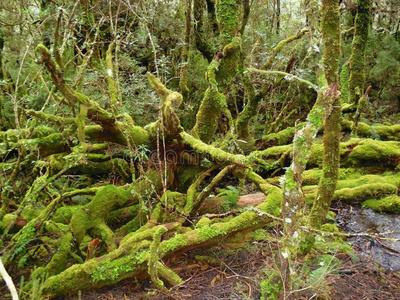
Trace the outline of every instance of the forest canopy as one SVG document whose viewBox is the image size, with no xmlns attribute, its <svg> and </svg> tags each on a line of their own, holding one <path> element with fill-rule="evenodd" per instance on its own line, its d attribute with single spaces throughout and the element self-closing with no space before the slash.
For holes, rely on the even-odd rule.
<svg viewBox="0 0 400 300">
<path fill-rule="evenodd" d="M 386 244 L 400 238 L 385 234 L 379 229 L 350 231 L 343 213 L 355 207 L 358 215 L 367 212 L 379 218 L 391 218 L 400 213 L 400 15 L 398 0 L 78 0 L 10 0 L 0 2 L 0 271 L 6 285 L 0 287 L 0 297 L 18 299 L 85 298 L 86 292 L 136 281 L 138 291 L 151 298 L 197 299 L 193 296 L 177 296 L 180 289 L 193 294 L 191 266 L 223 268 L 227 263 L 212 251 L 236 256 L 243 252 L 257 257 L 256 268 L 244 287 L 232 282 L 230 299 L 331 299 L 335 289 L 330 276 L 339 276 L 345 257 L 363 261 L 353 239 L 372 239 L 393 256 L 400 251 L 400 244 Z M 249 279 L 251 275 L 241 275 L 227 267 L 237 278 Z M 223 274 L 210 282 L 212 288 Z M 209 299 L 202 291 L 198 299 Z"/>
</svg>

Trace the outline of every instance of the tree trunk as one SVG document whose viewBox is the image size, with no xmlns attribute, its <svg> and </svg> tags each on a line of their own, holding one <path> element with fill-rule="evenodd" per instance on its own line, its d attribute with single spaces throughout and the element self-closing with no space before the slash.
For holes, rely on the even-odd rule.
<svg viewBox="0 0 400 300">
<path fill-rule="evenodd" d="M 371 0 L 357 0 L 357 14 L 355 20 L 355 28 L 350 59 L 350 81 L 349 85 L 350 89 L 350 103 L 354 103 L 355 106 L 357 106 L 359 100 L 364 93 L 365 79 L 365 51 L 368 38 L 368 31 L 370 20 Z"/>
</svg>

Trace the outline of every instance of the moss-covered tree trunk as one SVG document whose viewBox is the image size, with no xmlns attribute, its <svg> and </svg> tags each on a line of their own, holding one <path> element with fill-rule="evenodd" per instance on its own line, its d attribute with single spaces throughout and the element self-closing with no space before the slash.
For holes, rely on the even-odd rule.
<svg viewBox="0 0 400 300">
<path fill-rule="evenodd" d="M 233 80 L 240 70 L 241 48 L 240 27 L 240 6 L 236 0 L 218 0 L 215 5 L 217 22 L 219 27 L 221 50 L 215 56 L 210 64 L 206 75 L 209 86 L 204 95 L 203 99 L 196 117 L 196 123 L 193 129 L 193 133 L 203 141 L 209 143 L 217 130 L 219 121 L 223 113 L 227 119 L 231 119 L 230 113 L 227 107 L 227 95 Z"/>
<path fill-rule="evenodd" d="M 338 72 L 340 41 L 339 4 L 338 0 L 323 0 L 321 9 L 322 17 L 322 27 L 324 48 L 323 51 L 323 59 L 325 80 L 325 86 L 321 88 L 316 103 L 307 118 L 307 122 L 303 128 L 295 133 L 293 144 L 293 160 L 291 166 L 288 168 L 282 181 L 283 187 L 282 215 L 284 222 L 284 237 L 282 250 L 280 254 L 281 262 L 280 269 L 284 285 L 289 287 L 290 281 L 290 276 L 294 271 L 293 267 L 291 263 L 296 260 L 296 254 L 307 251 L 308 243 L 302 242 L 301 233 L 299 229 L 299 219 L 305 215 L 305 197 L 302 188 L 302 175 L 305 169 L 311 154 L 311 146 L 318 132 L 321 128 L 325 118 L 325 124 L 332 127 L 330 133 L 338 134 L 338 131 L 332 121 L 337 120 L 340 115 L 340 106 L 338 107 L 339 113 L 335 108 L 338 104 L 339 94 L 337 81 L 338 77 L 337 72 Z M 335 142 L 332 145 L 326 144 L 329 149 L 325 155 L 333 158 L 334 163 L 338 158 L 338 146 Z M 330 179 L 331 173 L 327 172 L 326 177 Z M 328 160 L 326 164 L 331 163 Z"/>
<path fill-rule="evenodd" d="M 340 159 L 339 151 L 340 137 L 340 118 L 341 114 L 340 97 L 340 92 L 333 91 L 331 96 L 333 100 L 324 119 L 324 132 L 323 141 L 324 149 L 323 174 L 319 186 L 318 195 L 313 205 L 310 218 L 310 224 L 315 227 L 320 227 L 323 223 L 330 206 L 337 182 Z M 337 0 L 324 0 L 322 10 L 322 24 L 321 24 L 324 46 L 323 63 L 325 70 L 325 75 L 328 85 L 338 90 L 339 84 L 339 76 L 338 76 L 340 52 L 340 38 L 341 34 L 340 27 L 340 18 L 339 5 Z"/>
<path fill-rule="evenodd" d="M 191 19 L 192 9 L 192 0 L 185 0 L 185 26 L 184 45 L 182 50 L 181 67 L 180 82 L 179 82 L 181 93 L 184 99 L 187 100 L 189 96 L 190 91 L 187 85 L 187 74 L 190 55 L 190 49 L 191 33 L 192 23 Z"/>
<path fill-rule="evenodd" d="M 4 77 L 3 72 L 3 53 L 5 42 L 3 30 L 2 25 L 0 25 L 0 81 L 3 81 Z M 3 127 L 4 119 L 3 121 L 4 115 L 3 109 L 4 105 L 4 90 L 2 86 L 0 89 L 0 129 L 2 130 L 4 126 Z"/>
<path fill-rule="evenodd" d="M 205 9 L 206 3 L 204 0 L 193 0 L 193 4 L 194 38 L 194 44 L 197 50 L 201 52 L 204 57 L 210 62 L 212 61 L 215 52 L 213 47 L 210 43 L 207 38 L 203 17 Z M 215 22 L 215 13 L 213 22 Z"/>
<path fill-rule="evenodd" d="M 357 0 L 357 14 L 355 20 L 354 30 L 354 34 L 350 59 L 350 80 L 349 84 L 350 90 L 350 103 L 357 105 L 359 100 L 364 93 L 365 79 L 365 51 L 368 38 L 368 33 L 370 21 L 371 0 Z"/>
<path fill-rule="evenodd" d="M 279 34 L 280 30 L 280 26 L 281 10 L 281 2 L 280 0 L 276 0 L 276 26 L 275 31 L 276 29 L 276 34 Z"/>
</svg>

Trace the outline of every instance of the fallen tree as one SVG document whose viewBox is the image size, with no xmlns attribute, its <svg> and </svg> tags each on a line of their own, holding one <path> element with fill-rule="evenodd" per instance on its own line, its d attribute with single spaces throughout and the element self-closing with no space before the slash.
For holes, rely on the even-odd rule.
<svg viewBox="0 0 400 300">
<path fill-rule="evenodd" d="M 5 131 L 0 133 L 0 168 L 6 179 L 1 194 L 0 229 L 4 242 L 2 253 L 6 266 L 16 271 L 27 266 L 36 266 L 28 281 L 22 288 L 29 293 L 40 285 L 41 296 L 48 298 L 114 284 L 126 278 L 145 276 L 150 277 L 156 288 L 163 290 L 168 285 L 179 285 L 183 280 L 163 263 L 166 258 L 196 248 L 215 245 L 231 237 L 280 222 L 282 199 L 303 189 L 302 185 L 308 181 L 316 186 L 324 171 L 320 169 L 307 174 L 306 167 L 323 167 L 323 144 L 314 142 L 329 108 L 323 105 L 337 98 L 335 86 L 324 85 L 319 91 L 319 99 L 308 117 L 308 124 L 269 135 L 264 140 L 272 147 L 255 149 L 249 130 L 249 125 L 259 102 L 266 94 L 266 89 L 256 92 L 243 66 L 241 38 L 238 28 L 244 29 L 245 22 L 240 23 L 239 5 L 237 1 L 221 0 L 216 3 L 216 16 L 220 27 L 222 51 L 212 59 L 206 73 L 207 88 L 197 114 L 195 126 L 191 132 L 185 131 L 176 112 L 184 99 L 180 93 L 169 89 L 154 75 L 147 73 L 148 82 L 160 99 L 160 111 L 157 120 L 143 127 L 136 125 L 130 116 L 119 111 L 112 59 L 115 44 L 110 44 L 107 54 L 106 70 L 110 100 L 105 107 L 81 92 L 64 78 L 61 64 L 44 45 L 37 46 L 37 54 L 60 95 L 60 101 L 71 114 L 63 116 L 30 110 L 25 111 L 26 115 L 39 124 L 52 124 L 51 128 L 43 125 Z M 397 126 L 371 126 L 359 122 L 356 133 L 368 138 L 377 133 L 384 141 L 356 138 L 339 144 L 341 167 L 369 167 L 398 172 L 400 162 L 400 146 Z M 352 187 L 340 181 L 332 200 L 354 201 L 371 200 L 364 205 L 376 208 L 376 200 L 382 201 L 381 209 L 386 210 L 396 201 L 392 201 L 399 185 L 397 176 L 392 180 L 376 174 L 374 178 L 361 178 Z M 212 195 L 226 185 L 225 181 L 228 177 L 238 183 L 250 183 L 265 196 L 253 201 Z M 235 78 L 240 78 L 246 83 L 246 105 L 235 121 L 227 95 Z M 277 45 L 264 67 L 268 68 L 281 49 L 288 43 L 305 35 L 309 30 L 305 29 Z M 226 118 L 229 126 L 222 139 L 212 143 L 222 115 Z M 292 164 L 294 172 L 287 171 L 286 189 L 281 189 L 274 176 Z M 304 187 L 308 201 L 315 199 L 317 186 Z M 318 90 L 318 85 L 290 75 L 295 79 Z M 342 180 L 351 174 L 343 169 L 338 172 Z M 260 73 L 288 75 L 279 71 L 264 70 Z M 240 146 L 233 151 L 227 146 L 230 142 Z M 286 218 L 297 213 L 293 212 L 286 212 Z M 293 204 L 298 201 L 299 192 L 293 199 Z M 220 218 L 213 218 L 211 214 L 218 214 Z M 294 145 L 290 144 L 297 133 Z"/>
</svg>

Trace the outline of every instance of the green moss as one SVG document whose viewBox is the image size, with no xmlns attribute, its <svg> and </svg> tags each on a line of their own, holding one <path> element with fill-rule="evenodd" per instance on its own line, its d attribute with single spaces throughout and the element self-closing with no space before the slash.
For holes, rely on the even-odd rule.
<svg viewBox="0 0 400 300">
<path fill-rule="evenodd" d="M 211 221 L 210 219 L 206 217 L 203 217 L 197 222 L 196 227 L 199 228 L 211 225 Z"/>
<path fill-rule="evenodd" d="M 221 149 L 212 146 L 207 144 L 184 132 L 180 134 L 185 143 L 191 146 L 193 149 L 202 154 L 208 154 L 214 160 L 220 162 L 229 162 L 233 163 L 242 164 L 246 162 L 246 158 L 244 155 L 232 154 Z"/>
<path fill-rule="evenodd" d="M 327 81 L 328 85 L 338 82 L 339 59 L 340 47 L 340 40 L 341 42 L 340 33 L 340 18 L 339 3 L 334 0 L 324 0 L 321 9 L 321 27 L 323 43 L 324 47 L 323 56 L 323 61 L 325 77 Z"/>
<path fill-rule="evenodd" d="M 32 274 L 32 278 L 38 278 L 44 274 L 47 276 L 58 274 L 65 270 L 68 262 L 68 258 L 71 250 L 73 239 L 72 233 L 68 232 L 61 239 L 60 245 L 57 252 L 53 256 L 49 263 L 47 264 L 45 268 L 39 268 L 35 270 Z"/>
<path fill-rule="evenodd" d="M 339 228 L 334 224 L 324 224 L 321 226 L 321 230 L 324 231 L 331 232 L 335 233 L 340 232 Z"/>
<path fill-rule="evenodd" d="M 226 106 L 226 99 L 224 95 L 220 93 L 215 89 L 208 88 L 205 93 L 198 112 L 196 116 L 196 124 L 193 129 L 193 131 L 198 138 L 207 143 L 210 142 L 216 131 L 218 127 L 218 121 L 223 108 Z"/>
<path fill-rule="evenodd" d="M 398 187 L 400 187 L 400 173 L 394 174 L 388 173 L 390 174 L 384 175 L 365 175 L 358 178 L 342 180 L 341 179 L 338 183 L 338 189 L 347 188 L 352 188 L 365 184 L 371 184 L 386 183 L 394 185 Z"/>
<path fill-rule="evenodd" d="M 220 33 L 220 37 L 222 45 L 225 45 L 231 41 L 236 34 L 240 28 L 239 11 L 238 2 L 235 0 L 217 0 L 216 5 L 216 16 L 219 27 Z"/>
<path fill-rule="evenodd" d="M 290 143 L 293 139 L 295 132 L 295 128 L 293 127 L 289 127 L 285 129 L 276 133 L 272 133 L 265 135 L 262 137 L 262 141 L 267 143 L 271 145 L 285 145 Z M 305 123 L 301 123 L 303 124 L 299 124 L 299 126 L 300 126 Z"/>
<path fill-rule="evenodd" d="M 69 224 L 70 221 L 72 217 L 78 210 L 82 208 L 82 206 L 78 205 L 76 206 L 65 206 L 58 208 L 54 214 L 53 215 L 52 220 L 57 223 L 68 224 Z"/>
<path fill-rule="evenodd" d="M 104 229 L 99 231 L 103 232 L 106 236 L 110 235 L 105 231 L 104 220 L 107 219 L 108 214 L 115 208 L 124 204 L 130 199 L 130 192 L 121 187 L 117 187 L 113 185 L 109 185 L 100 189 L 96 194 L 92 201 L 79 209 L 76 210 L 71 219 L 71 228 L 79 243 L 81 242 L 89 229 L 99 226 Z"/>
<path fill-rule="evenodd" d="M 368 33 L 369 29 L 370 19 L 371 0 L 357 0 L 357 14 L 355 20 L 355 27 L 353 40 L 352 45 L 352 50 L 350 58 L 350 80 L 349 84 L 350 90 L 350 102 L 357 104 L 364 92 L 365 78 L 365 51 L 368 38 Z"/>
<path fill-rule="evenodd" d="M 178 167 L 178 174 L 179 186 L 180 190 L 182 187 L 183 191 L 187 191 L 187 189 L 194 180 L 198 174 L 205 170 L 203 168 L 199 166 L 190 166 L 182 165 Z"/>
<path fill-rule="evenodd" d="M 5 228 L 9 228 L 14 225 L 17 220 L 17 215 L 13 214 L 5 214 L 3 218 L 2 223 L 4 227 Z"/>
<path fill-rule="evenodd" d="M 400 197 L 396 195 L 390 195 L 390 196 L 382 198 L 383 199 L 370 199 L 363 202 L 362 207 L 365 208 L 370 208 L 377 211 L 384 212 L 395 213 L 399 213 L 400 211 Z"/>
<path fill-rule="evenodd" d="M 347 63 L 345 63 L 342 67 L 342 69 L 340 73 L 340 81 L 341 93 L 341 97 L 342 103 L 349 103 L 350 99 L 349 97 L 350 95 L 350 90 L 349 92 L 350 87 L 349 86 L 349 82 L 350 76 L 349 67 Z"/>
<path fill-rule="evenodd" d="M 352 188 L 343 188 L 335 192 L 333 199 L 335 201 L 341 201 L 350 203 L 383 196 L 391 194 L 397 193 L 398 187 L 394 185 L 386 183 L 375 183 L 373 184 L 367 184 Z M 305 197 L 308 199 L 308 202 L 316 197 L 316 194 L 309 194 Z"/>
<path fill-rule="evenodd" d="M 207 239 L 213 238 L 216 236 L 223 234 L 224 232 L 222 228 L 219 228 L 215 226 L 205 226 L 200 228 L 198 234 L 202 236 Z"/>
<path fill-rule="evenodd" d="M 168 252 L 172 251 L 176 249 L 187 245 L 187 241 L 184 239 L 184 235 L 180 234 L 178 234 L 172 239 L 170 239 L 162 243 L 162 251 L 167 252 Z"/>
<path fill-rule="evenodd" d="M 367 165 L 373 163 L 382 163 L 391 165 L 390 159 L 397 160 L 400 156 L 400 142 L 391 141 L 385 142 L 372 140 L 370 139 L 365 139 L 360 142 L 351 152 L 348 157 L 348 162 L 355 165 L 361 162 Z"/>
<path fill-rule="evenodd" d="M 168 229 L 164 226 L 159 226 L 154 233 L 153 237 L 153 241 L 150 247 L 149 253 L 148 270 L 151 279 L 156 287 L 156 288 L 161 290 L 165 288 L 164 285 L 163 281 L 159 279 L 157 269 L 157 264 L 159 260 L 158 249 L 160 244 L 161 238 L 161 237 L 164 233 L 168 231 Z"/>
<path fill-rule="evenodd" d="M 372 126 L 362 122 L 359 122 L 357 128 L 357 134 L 364 137 L 372 138 L 376 140 L 400 141 L 400 125 L 396 124 L 391 126 L 380 125 Z"/>
<path fill-rule="evenodd" d="M 29 205 L 25 205 L 20 215 L 24 220 L 29 221 L 39 216 L 40 212 L 40 210 L 32 206 L 34 205 L 30 204 L 27 204 Z"/>
<path fill-rule="evenodd" d="M 317 185 L 319 182 L 322 175 L 322 170 L 318 168 L 313 168 L 315 169 L 307 170 L 303 173 L 303 177 L 302 179 L 303 185 Z M 362 176 L 362 174 L 360 174 L 359 170 L 354 168 L 342 168 L 340 169 L 339 170 L 339 179 L 343 179 L 342 180 L 346 179 L 346 181 L 350 179 L 354 179 L 358 178 Z"/>
<path fill-rule="evenodd" d="M 43 283 L 43 296 L 57 296 L 90 288 L 94 288 L 112 284 L 126 278 L 134 276 L 146 270 L 146 266 L 144 262 L 149 259 L 149 253 L 146 251 L 140 254 L 140 250 L 150 246 L 150 241 L 143 239 L 148 239 L 152 237 L 157 226 L 143 231 L 127 235 L 120 243 L 120 247 L 101 258 L 97 258 L 89 260 L 82 264 L 72 266 L 58 275 L 52 276 Z M 256 211 L 247 211 L 225 223 L 217 223 L 207 227 L 192 230 L 183 234 L 178 234 L 167 240 L 161 242 L 158 248 L 158 254 L 161 259 L 166 255 L 170 255 L 187 247 L 194 247 L 207 243 L 215 243 L 225 236 L 245 230 L 264 226 L 271 221 L 269 217 L 264 215 L 262 210 L 263 206 L 259 206 Z M 111 272 L 110 275 L 114 280 L 107 276 L 94 283 L 92 278 L 93 270 L 97 269 L 99 273 L 103 271 L 102 266 L 108 266 L 106 272 Z M 134 264 L 139 254 L 141 255 L 139 264 Z M 118 274 L 114 270 L 116 267 Z"/>
<path fill-rule="evenodd" d="M 167 268 L 163 263 L 159 262 L 157 264 L 157 272 L 159 275 L 161 277 L 167 281 L 168 281 L 170 285 L 174 286 L 183 283 L 183 280 L 174 272 L 170 269 Z"/>
</svg>

